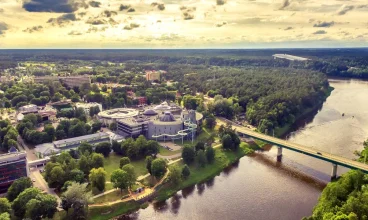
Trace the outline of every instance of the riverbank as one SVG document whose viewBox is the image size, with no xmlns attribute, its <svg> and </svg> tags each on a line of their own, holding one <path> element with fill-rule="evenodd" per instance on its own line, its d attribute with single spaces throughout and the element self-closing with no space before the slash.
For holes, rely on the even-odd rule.
<svg viewBox="0 0 368 220">
<path fill-rule="evenodd" d="M 215 149 L 215 159 L 212 164 L 208 164 L 204 167 L 201 167 L 195 163 L 189 167 L 191 172 L 189 177 L 178 184 L 174 185 L 167 183 L 160 188 L 156 194 L 155 202 L 157 202 L 165 200 L 173 196 L 177 192 L 183 189 L 191 186 L 197 184 L 202 183 L 220 174 L 223 170 L 237 161 L 242 157 L 250 154 L 254 152 L 249 145 L 245 143 L 241 143 L 240 147 L 236 152 L 225 150 L 220 147 Z M 181 169 L 185 165 L 182 161 L 178 164 Z"/>
<path fill-rule="evenodd" d="M 326 89 L 325 94 L 322 99 L 320 99 L 318 104 L 316 106 L 309 108 L 306 109 L 301 113 L 297 115 L 296 115 L 294 123 L 290 123 L 286 124 L 282 127 L 275 128 L 274 136 L 277 137 L 283 137 L 287 134 L 293 129 L 293 125 L 297 123 L 299 121 L 311 116 L 311 114 L 315 114 L 322 106 L 323 104 L 330 95 L 331 93 L 334 89 L 333 87 L 329 86 L 327 90 Z"/>
<path fill-rule="evenodd" d="M 187 187 L 204 182 L 216 176 L 221 173 L 224 169 L 228 167 L 237 161 L 242 157 L 250 154 L 254 152 L 253 148 L 258 146 L 251 146 L 245 143 L 241 143 L 239 149 L 235 152 L 227 150 L 222 149 L 222 147 L 215 148 L 215 159 L 212 164 L 208 164 L 204 167 L 200 167 L 195 163 L 190 166 L 190 176 L 177 185 L 173 185 L 169 183 L 164 183 L 156 192 L 152 199 L 156 202 L 165 200 L 169 198 L 179 191 Z M 142 205 L 135 201 L 131 201 L 127 202 L 122 202 L 107 206 L 93 207 L 89 208 L 90 218 L 94 220 L 105 220 L 110 219 L 117 216 L 122 215 L 133 212 L 146 207 L 146 205 Z M 175 163 L 181 168 L 185 164 L 181 161 Z M 100 214 L 105 213 L 107 214 Z"/>
</svg>

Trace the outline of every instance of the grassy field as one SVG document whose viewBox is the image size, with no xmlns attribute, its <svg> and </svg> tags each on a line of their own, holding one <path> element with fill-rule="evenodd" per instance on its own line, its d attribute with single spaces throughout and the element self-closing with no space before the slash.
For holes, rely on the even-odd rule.
<svg viewBox="0 0 368 220">
<path fill-rule="evenodd" d="M 215 130 L 211 130 L 207 128 L 203 127 L 201 133 L 198 135 L 196 137 L 193 142 L 193 145 L 197 144 L 199 142 L 206 142 L 211 135 L 211 134 L 215 133 Z M 175 143 L 181 146 L 184 146 L 186 144 L 192 145 L 192 141 L 190 140 L 184 140 L 183 145 L 181 141 L 176 141 Z"/>
<path fill-rule="evenodd" d="M 249 145 L 245 143 L 241 143 L 241 145 L 237 152 L 230 151 L 228 150 L 224 150 L 220 148 L 215 149 L 216 154 L 215 156 L 215 160 L 212 164 L 208 164 L 204 167 L 200 167 L 195 163 L 192 165 L 190 167 L 191 174 L 190 174 L 189 178 L 183 181 L 179 184 L 174 186 L 175 185 L 168 184 L 162 187 L 159 191 L 156 200 L 161 201 L 166 199 L 170 197 L 178 191 L 182 189 L 198 183 L 203 182 L 219 174 L 222 170 L 238 160 L 245 155 L 252 153 L 253 151 L 249 146 Z M 182 161 L 177 164 L 181 167 L 184 165 Z"/>
<path fill-rule="evenodd" d="M 111 175 L 111 174 L 114 170 L 119 169 L 121 156 L 114 154 L 116 153 L 111 153 L 108 158 L 104 158 L 104 168 L 107 173 L 106 181 L 110 181 Z M 134 166 L 137 177 L 141 175 L 144 175 L 148 172 L 145 166 L 147 165 L 143 159 L 141 160 L 135 161 L 131 161 L 131 164 Z"/>
<path fill-rule="evenodd" d="M 109 206 L 95 207 L 91 207 L 89 210 L 90 219 L 95 220 L 106 220 L 111 219 L 114 217 L 136 210 L 140 208 L 140 204 L 135 201 L 129 201 L 131 202 L 119 203 Z"/>
<path fill-rule="evenodd" d="M 181 152 L 181 150 L 173 151 L 171 151 L 161 146 L 159 148 L 159 154 L 165 156 L 169 156 L 174 155 Z"/>
<path fill-rule="evenodd" d="M 96 204 L 101 203 L 112 202 L 118 200 L 119 200 L 123 197 L 129 194 L 127 190 L 123 190 L 122 192 L 119 190 L 116 191 L 112 192 L 102 196 L 94 199 L 94 203 Z"/>
</svg>

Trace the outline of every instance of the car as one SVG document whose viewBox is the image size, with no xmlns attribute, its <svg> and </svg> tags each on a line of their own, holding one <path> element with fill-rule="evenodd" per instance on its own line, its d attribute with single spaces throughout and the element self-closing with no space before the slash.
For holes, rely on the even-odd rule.
<svg viewBox="0 0 368 220">
<path fill-rule="evenodd" d="M 36 182 L 37 181 L 33 178 L 32 177 L 32 182 Z"/>
<path fill-rule="evenodd" d="M 322 155 L 322 153 L 318 152 L 317 153 L 318 155 Z"/>
<path fill-rule="evenodd" d="M 39 172 L 42 173 L 45 171 L 42 169 L 40 169 Z"/>
</svg>

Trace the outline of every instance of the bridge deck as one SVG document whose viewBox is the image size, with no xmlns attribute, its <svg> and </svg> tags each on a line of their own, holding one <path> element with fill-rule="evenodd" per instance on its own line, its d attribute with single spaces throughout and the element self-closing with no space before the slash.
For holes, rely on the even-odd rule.
<svg viewBox="0 0 368 220">
<path fill-rule="evenodd" d="M 346 167 L 352 169 L 357 169 L 361 170 L 366 173 L 368 173 L 368 165 L 360 162 L 354 161 L 350 159 L 339 156 L 322 151 L 314 149 L 298 144 L 287 141 L 260 133 L 250 130 L 242 126 L 237 125 L 232 122 L 233 127 L 237 132 L 254 138 L 272 144 L 291 150 L 311 156 L 328 162 Z M 220 124 L 225 124 L 225 121 L 229 120 L 220 119 Z M 316 153 L 319 152 L 320 154 Z"/>
</svg>

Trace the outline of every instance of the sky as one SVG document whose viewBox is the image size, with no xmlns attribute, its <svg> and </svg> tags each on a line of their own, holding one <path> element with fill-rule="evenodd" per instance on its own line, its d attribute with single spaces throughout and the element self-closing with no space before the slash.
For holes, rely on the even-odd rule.
<svg viewBox="0 0 368 220">
<path fill-rule="evenodd" d="M 368 0 L 163 0 L 159 1 L 137 0 L 92 0 L 0 0 L 0 49 L 43 48 L 69 48 L 73 49 L 82 48 L 121 49 L 128 48 L 240 48 L 281 48 L 360 47 L 366 47 L 368 38 Z"/>
</svg>

